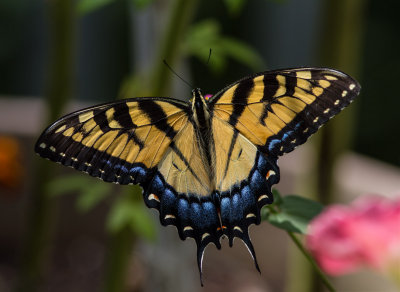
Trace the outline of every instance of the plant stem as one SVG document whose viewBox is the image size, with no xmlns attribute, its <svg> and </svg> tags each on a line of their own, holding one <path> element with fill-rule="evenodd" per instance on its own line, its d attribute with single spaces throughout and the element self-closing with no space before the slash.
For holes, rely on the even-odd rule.
<svg viewBox="0 0 400 292">
<path fill-rule="evenodd" d="M 131 253 L 136 241 L 136 237 L 133 231 L 127 226 L 120 231 L 112 234 L 109 240 L 108 247 L 108 252 L 106 266 L 105 280 L 104 291 L 108 292 L 121 291 L 125 291 L 125 280 L 127 272 L 131 258 Z"/>
<path fill-rule="evenodd" d="M 317 274 L 320 278 L 322 282 L 325 286 L 330 292 L 335 292 L 335 290 L 331 283 L 329 281 L 326 276 L 321 270 L 311 255 L 307 252 L 302 244 L 299 240 L 294 234 L 293 232 L 286 232 L 288 233 L 290 237 L 301 252 L 311 265 Z"/>
<path fill-rule="evenodd" d="M 45 186 L 46 182 L 54 175 L 51 166 L 45 161 L 38 158 L 34 166 L 35 170 L 32 172 L 37 174 L 35 179 L 29 206 L 28 215 L 27 230 L 21 257 L 21 267 L 17 289 L 19 291 L 36 291 L 40 289 L 40 285 L 43 278 L 43 271 L 46 263 L 53 222 L 53 219 L 56 207 L 55 199 L 49 198 Z M 72 46 L 74 42 L 74 2 L 67 0 L 54 0 L 48 2 L 48 10 L 50 33 L 50 56 L 48 62 L 49 67 L 48 70 L 47 90 L 45 94 L 45 98 L 48 112 L 47 117 L 48 121 L 53 121 L 61 112 L 64 106 L 70 97 L 71 90 L 73 61 L 73 53 Z"/>
</svg>

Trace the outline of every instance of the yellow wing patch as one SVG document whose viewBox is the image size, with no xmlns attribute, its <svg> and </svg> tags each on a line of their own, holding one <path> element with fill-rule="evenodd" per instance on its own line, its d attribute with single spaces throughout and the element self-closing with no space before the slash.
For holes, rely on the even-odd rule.
<svg viewBox="0 0 400 292">
<path fill-rule="evenodd" d="M 143 100 L 137 101 L 118 102 L 100 106 L 77 112 L 61 119 L 48 129 L 44 134 L 51 138 L 54 133 L 58 135 L 54 142 L 54 146 L 51 141 L 44 144 L 55 153 L 59 152 L 61 163 L 70 157 L 64 153 L 71 150 L 72 159 L 77 166 L 82 165 L 92 165 L 91 161 L 92 157 L 78 156 L 81 151 L 91 149 L 99 152 L 98 157 L 110 157 L 120 159 L 128 163 L 141 163 L 148 168 L 152 168 L 158 164 L 174 137 L 188 121 L 186 112 L 180 107 L 163 100 Z M 157 119 L 153 118 L 153 111 L 155 111 Z"/>
<path fill-rule="evenodd" d="M 180 131 L 174 140 L 174 147 L 169 148 L 160 162 L 158 166 L 159 172 L 163 175 L 166 182 L 173 186 L 175 190 L 181 193 L 192 194 L 196 194 L 202 196 L 210 195 L 213 188 L 210 178 L 211 169 L 208 169 L 208 162 L 202 150 L 203 145 L 200 145 L 192 124 L 188 122 Z"/>
<path fill-rule="evenodd" d="M 325 93 L 329 91 L 332 86 L 339 86 L 334 83 L 343 78 L 342 73 L 330 70 L 322 71 L 305 70 L 289 70 L 277 71 L 276 74 L 271 73 L 261 74 L 253 78 L 242 80 L 221 94 L 214 104 L 214 112 L 215 116 L 226 122 L 230 123 L 251 142 L 260 146 L 265 146 L 269 138 L 278 134 L 299 115 L 302 111 L 314 111 L 309 107 L 313 104 Z M 329 114 L 331 109 L 327 110 L 325 109 L 320 113 Z M 328 104 L 329 102 L 324 101 L 323 104 Z M 332 107 L 337 105 L 332 103 Z M 343 92 L 342 96 L 347 95 Z"/>
<path fill-rule="evenodd" d="M 215 151 L 212 159 L 212 165 L 215 165 L 215 188 L 222 192 L 230 191 L 233 186 L 248 178 L 250 172 L 254 165 L 257 152 L 256 146 L 248 140 L 230 125 L 224 121 L 216 117 L 212 118 L 212 129 Z"/>
</svg>

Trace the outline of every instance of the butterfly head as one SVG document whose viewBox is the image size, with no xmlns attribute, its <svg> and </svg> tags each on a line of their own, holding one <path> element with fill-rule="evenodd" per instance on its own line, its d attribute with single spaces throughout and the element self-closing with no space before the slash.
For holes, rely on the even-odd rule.
<svg viewBox="0 0 400 292">
<path fill-rule="evenodd" d="M 202 124 L 203 125 L 208 124 L 209 112 L 207 103 L 199 88 L 196 88 L 192 90 L 192 92 L 193 96 L 191 100 L 192 106 L 193 115 L 195 119 L 196 123 Z"/>
<path fill-rule="evenodd" d="M 190 101 L 191 101 L 192 105 L 192 109 L 194 112 L 197 107 L 197 109 L 207 107 L 206 101 L 204 97 L 201 92 L 201 90 L 200 88 L 196 88 L 192 90 L 192 97 Z"/>
</svg>

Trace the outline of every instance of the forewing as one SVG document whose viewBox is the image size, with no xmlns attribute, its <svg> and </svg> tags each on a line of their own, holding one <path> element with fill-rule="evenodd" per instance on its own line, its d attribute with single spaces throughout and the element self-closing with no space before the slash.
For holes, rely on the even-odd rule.
<svg viewBox="0 0 400 292">
<path fill-rule="evenodd" d="M 105 181 L 123 184 L 136 183 L 143 183 L 149 178 L 157 165 L 162 158 L 171 142 L 188 119 L 186 105 L 171 99 L 136 98 L 109 103 L 85 109 L 68 115 L 58 120 L 45 130 L 36 143 L 35 150 L 40 156 L 87 173 L 93 176 L 98 177 Z"/>
<path fill-rule="evenodd" d="M 303 143 L 325 123 L 345 107 L 359 94 L 360 86 L 357 81 L 342 72 L 330 69 L 310 68 L 286 69 L 285 70 L 264 72 L 241 80 L 217 94 L 210 100 L 210 106 L 213 110 L 214 115 L 229 123 L 259 148 L 264 154 L 276 156 L 292 151 L 295 147 Z"/>
</svg>

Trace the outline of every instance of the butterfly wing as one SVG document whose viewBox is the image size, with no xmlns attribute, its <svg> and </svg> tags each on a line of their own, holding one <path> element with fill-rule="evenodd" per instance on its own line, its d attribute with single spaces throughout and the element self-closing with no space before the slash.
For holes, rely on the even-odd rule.
<svg viewBox="0 0 400 292">
<path fill-rule="evenodd" d="M 87 173 L 108 182 L 113 182 L 121 184 L 140 183 L 146 181 L 149 175 L 153 172 L 175 136 L 187 121 L 187 108 L 186 104 L 170 99 L 162 99 L 139 98 L 118 101 L 88 108 L 68 115 L 58 120 L 45 130 L 36 143 L 35 150 L 40 156 Z"/>
<path fill-rule="evenodd" d="M 279 182 L 279 169 L 277 165 L 278 156 L 291 151 L 297 146 L 305 142 L 310 135 L 329 119 L 339 112 L 357 96 L 360 90 L 359 84 L 346 74 L 330 69 L 300 68 L 261 73 L 241 80 L 224 89 L 209 101 L 209 106 L 212 110 L 212 131 L 214 146 L 213 164 L 215 168 L 215 185 L 220 197 L 220 213 L 223 230 L 232 245 L 233 237 L 240 237 L 247 246 L 257 265 L 253 248 L 248 233 L 248 226 L 253 223 L 260 224 L 260 210 L 265 204 L 272 203 L 271 186 Z"/>
<path fill-rule="evenodd" d="M 260 213 L 261 206 L 272 202 L 271 186 L 279 181 L 279 171 L 276 162 L 276 158 L 264 156 L 257 148 L 258 147 L 254 144 L 230 124 L 215 115 L 212 119 L 212 130 L 214 149 L 213 162 L 212 164 L 215 168 L 215 185 L 220 201 L 220 215 L 223 233 L 229 238 L 229 242 L 232 247 L 234 237 L 240 238 L 246 245 L 254 260 L 257 269 L 259 269 L 253 247 L 248 232 L 249 225 L 254 223 L 259 224 L 261 220 Z"/>
<path fill-rule="evenodd" d="M 277 156 L 291 151 L 297 146 L 304 143 L 322 125 L 348 105 L 359 93 L 360 85 L 351 77 L 339 71 L 323 68 L 298 68 L 284 70 L 264 72 L 241 80 L 226 88 L 214 96 L 210 101 L 210 106 L 216 116 L 230 124 L 257 146 L 260 151 L 270 156 Z"/>
<path fill-rule="evenodd" d="M 181 239 L 193 236 L 199 247 L 198 252 L 199 264 L 205 246 L 210 242 L 214 242 L 218 248 L 221 234 L 218 212 L 211 196 L 213 189 L 208 162 L 203 150 L 204 145 L 200 145 L 195 126 L 190 116 L 187 104 L 172 99 L 158 98 L 136 98 L 101 105 L 85 109 L 68 115 L 60 119 L 45 130 L 36 143 L 35 150 L 40 156 L 87 173 L 102 180 L 122 184 L 139 183 L 143 188 L 144 201 L 148 207 L 158 209 L 162 225 L 176 225 Z"/>
<path fill-rule="evenodd" d="M 204 249 L 211 241 L 220 249 L 219 239 L 223 234 L 227 235 L 231 245 L 234 237 L 239 237 L 245 242 L 255 261 L 255 255 L 248 233 L 248 226 L 253 223 L 260 224 L 260 207 L 272 201 L 271 186 L 279 181 L 279 169 L 276 163 L 278 156 L 293 150 L 295 146 L 301 144 L 324 123 L 352 101 L 361 89 L 357 82 L 343 73 L 329 69 L 300 68 L 262 73 L 243 79 L 224 89 L 213 97 L 208 103 L 211 114 L 210 145 L 203 145 L 188 105 L 177 100 L 164 98 L 137 98 L 105 104 L 75 112 L 62 118 L 47 128 L 37 141 L 35 150 L 41 156 L 88 173 L 103 180 L 122 184 L 139 183 L 144 189 L 143 196 L 147 206 L 159 210 L 161 224 L 166 225 L 176 225 L 181 239 L 192 236 L 198 245 L 197 255 L 200 271 Z"/>
</svg>

